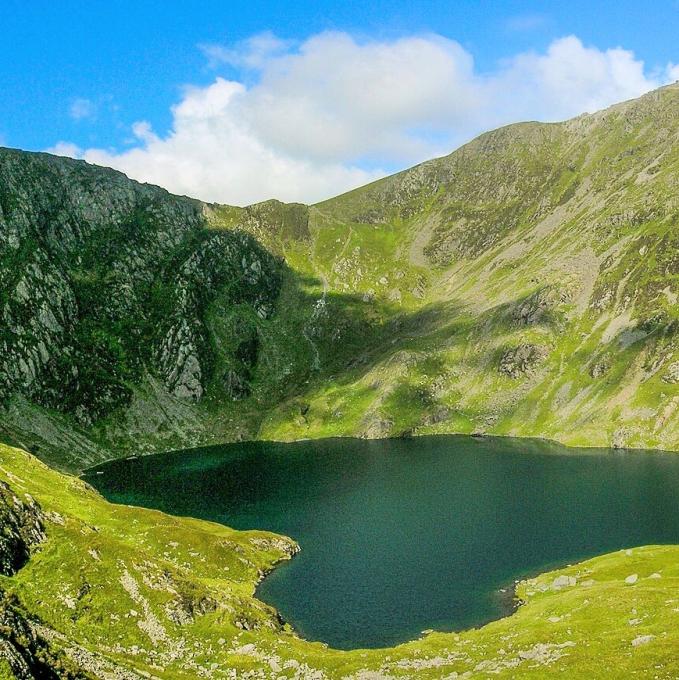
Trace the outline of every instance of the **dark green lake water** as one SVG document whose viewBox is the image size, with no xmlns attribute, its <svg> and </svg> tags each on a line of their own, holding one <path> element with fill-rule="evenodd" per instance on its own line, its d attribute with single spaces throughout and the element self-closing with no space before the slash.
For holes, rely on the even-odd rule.
<svg viewBox="0 0 679 680">
<path fill-rule="evenodd" d="M 516 579 L 553 567 L 624 547 L 656 543 L 679 543 L 679 455 L 645 452 L 574 450 L 538 441 L 442 436 L 378 441 L 339 439 L 284 444 L 268 443 L 235 444 L 112 462 L 84 475 L 107 499 L 215 521 L 241 529 L 265 529 L 291 536 L 301 544 L 301 554 L 276 569 L 260 586 L 257 596 L 271 604 L 306 637 L 342 648 L 386 646 L 417 637 L 423 629 L 453 630 L 476 626 L 505 613 L 508 599 L 498 592 Z"/>
</svg>

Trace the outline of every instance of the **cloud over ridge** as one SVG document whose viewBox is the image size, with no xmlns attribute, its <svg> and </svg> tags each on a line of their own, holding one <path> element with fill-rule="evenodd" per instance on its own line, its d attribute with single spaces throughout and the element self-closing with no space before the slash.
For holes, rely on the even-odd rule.
<svg viewBox="0 0 679 680">
<path fill-rule="evenodd" d="M 483 130 L 521 120 L 560 120 L 634 97 L 677 78 L 679 69 L 672 65 L 652 74 L 630 50 L 587 47 L 574 35 L 554 40 L 544 53 L 525 52 L 504 60 L 491 72 L 478 72 L 471 54 L 455 41 L 432 33 L 389 40 L 358 41 L 344 32 L 325 32 L 294 45 L 267 32 L 233 47 L 214 45 L 200 46 L 213 68 L 238 69 L 239 78 L 218 76 L 208 86 L 186 86 L 181 99 L 172 109 L 173 125 L 167 134 L 157 134 L 145 120 L 132 125 L 135 144 L 128 150 L 81 149 L 62 141 L 50 151 L 113 167 L 138 180 L 159 184 L 176 193 L 192 195 L 204 200 L 242 205 L 273 197 L 288 201 L 315 202 L 375 179 L 391 171 L 450 151 Z"/>
</svg>

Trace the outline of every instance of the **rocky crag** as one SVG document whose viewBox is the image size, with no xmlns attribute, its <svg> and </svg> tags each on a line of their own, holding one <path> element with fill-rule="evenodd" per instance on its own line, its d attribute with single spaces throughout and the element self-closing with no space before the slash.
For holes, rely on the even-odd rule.
<svg viewBox="0 0 679 680">
<path fill-rule="evenodd" d="M 6 593 L 0 584 L 0 676 L 20 680 L 69 678 L 73 679 L 86 677 L 58 651 L 53 650 L 46 640 L 37 632 L 36 623 L 22 609 L 15 595 Z M 23 499 L 13 491 L 7 482 L 0 480 L 0 576 L 11 577 L 18 573 L 38 547 L 47 540 L 45 529 L 46 518 L 39 505 L 29 494 L 25 494 Z"/>
<path fill-rule="evenodd" d="M 121 421 L 143 386 L 153 385 L 156 411 L 163 411 L 162 399 L 190 405 L 201 400 L 217 357 L 239 361 L 222 380 L 238 383 L 241 391 L 248 389 L 245 369 L 257 357 L 256 337 L 244 322 L 229 346 L 211 347 L 204 311 L 217 297 L 232 310 L 243 309 L 262 320 L 272 313 L 280 285 L 280 262 L 245 233 L 207 231 L 201 203 L 172 195 L 156 187 L 140 185 L 115 172 L 45 155 L 1 150 L 0 155 L 0 395 L 6 433 L 54 451 L 64 465 L 73 466 L 102 458 L 107 440 L 106 421 Z"/>
</svg>

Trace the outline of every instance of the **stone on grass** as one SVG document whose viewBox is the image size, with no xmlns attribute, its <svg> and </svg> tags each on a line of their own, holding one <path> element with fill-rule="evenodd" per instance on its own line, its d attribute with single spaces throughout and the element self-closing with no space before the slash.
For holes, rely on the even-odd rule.
<svg viewBox="0 0 679 680">
<path fill-rule="evenodd" d="M 646 644 L 653 640 L 655 636 L 650 634 L 646 634 L 648 635 L 643 635 L 639 636 L 632 640 L 631 645 L 635 647 Z"/>
</svg>

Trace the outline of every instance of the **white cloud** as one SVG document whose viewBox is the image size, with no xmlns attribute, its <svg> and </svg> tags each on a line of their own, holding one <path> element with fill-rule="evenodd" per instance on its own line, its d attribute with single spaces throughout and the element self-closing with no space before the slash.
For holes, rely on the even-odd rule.
<svg viewBox="0 0 679 680">
<path fill-rule="evenodd" d="M 88 99 L 82 98 L 77 98 L 72 101 L 69 110 L 70 117 L 77 121 L 78 121 L 95 117 L 97 108 L 94 102 Z"/>
<path fill-rule="evenodd" d="M 159 184 L 177 193 L 184 193 L 208 200 L 239 204 L 245 204 L 272 197 L 280 197 L 287 200 L 298 200 L 328 196 L 337 190 L 359 185 L 373 179 L 379 174 L 339 163 L 315 163 L 311 160 L 288 156 L 263 143 L 239 115 L 240 101 L 248 93 L 240 83 L 217 78 L 213 84 L 205 88 L 189 88 L 181 102 L 173 108 L 173 130 L 167 137 L 161 138 L 154 134 L 148 123 L 140 122 L 133 125 L 133 132 L 140 143 L 138 147 L 121 153 L 91 148 L 75 155 L 94 163 L 117 168 L 134 178 Z"/>
<path fill-rule="evenodd" d="M 267 31 L 256 35 L 238 43 L 233 48 L 217 44 L 202 44 L 198 47 L 208 59 L 209 65 L 213 68 L 223 64 L 251 69 L 258 69 L 263 67 L 267 60 L 284 53 L 293 48 L 294 42 L 281 39 L 271 32 Z"/>
<path fill-rule="evenodd" d="M 262 71 L 260 83 L 250 90 L 242 106 L 242 113 L 265 143 L 287 153 L 324 161 L 341 161 L 345 159 L 376 158 L 399 161 L 419 159 L 435 151 L 427 133 L 451 129 L 463 124 L 470 110 L 478 108 L 480 102 L 473 71 L 473 59 L 458 43 L 436 36 L 406 38 L 390 42 L 357 43 L 347 34 L 327 33 L 309 39 L 294 53 L 271 60 Z"/>
<path fill-rule="evenodd" d="M 661 78 L 645 74 L 643 62 L 636 59 L 632 52 L 618 48 L 602 51 L 584 46 L 578 38 L 571 36 L 553 41 L 545 54 L 528 53 L 516 56 L 508 63 L 492 84 L 495 100 L 505 102 L 512 118 L 523 115 L 533 119 L 556 120 L 586 112 L 592 112 L 616 102 L 635 97 L 668 81 L 669 74 L 661 74 Z"/>
<path fill-rule="evenodd" d="M 73 143 L 61 141 L 52 147 L 46 150 L 50 153 L 61 156 L 76 158 L 81 158 L 83 154 L 83 150 Z"/>
<path fill-rule="evenodd" d="M 634 97 L 678 76 L 679 68 L 670 64 L 662 73 L 649 74 L 633 53 L 619 48 L 604 50 L 585 46 L 573 35 L 554 41 L 544 53 L 523 53 L 501 62 L 492 73 L 478 73 L 471 56 L 458 42 L 434 35 L 407 37 L 394 40 L 358 42 L 346 33 L 321 33 L 295 46 L 266 33 L 231 48 L 204 45 L 202 49 L 213 63 L 239 67 L 244 75 L 241 82 L 218 77 L 208 86 L 186 88 L 179 103 L 172 108 L 173 127 L 165 136 L 155 133 L 148 122 L 141 121 L 132 126 L 136 147 L 125 151 L 75 148 L 61 143 L 54 150 L 120 169 L 134 178 L 160 184 L 173 191 L 213 201 L 244 204 L 272 197 L 310 202 L 334 195 L 384 174 L 384 168 L 402 167 L 451 150 L 484 129 L 523 119 L 558 120 Z"/>
<path fill-rule="evenodd" d="M 674 82 L 679 81 L 679 64 L 668 63 L 665 70 L 666 72 L 667 80 Z"/>
<path fill-rule="evenodd" d="M 525 32 L 534 31 L 544 27 L 549 23 L 549 17 L 543 14 L 534 13 L 532 14 L 524 14 L 518 15 L 508 18 L 505 22 L 505 27 L 512 32 Z"/>
</svg>

